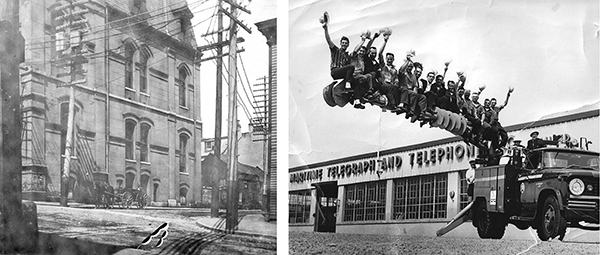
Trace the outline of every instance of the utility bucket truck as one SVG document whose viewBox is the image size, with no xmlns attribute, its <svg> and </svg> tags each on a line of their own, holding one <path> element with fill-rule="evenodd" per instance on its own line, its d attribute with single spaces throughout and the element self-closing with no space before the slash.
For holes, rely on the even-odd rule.
<svg viewBox="0 0 600 255">
<path fill-rule="evenodd" d="M 470 219 L 481 238 L 499 239 L 503 237 L 506 226 L 510 223 L 522 230 L 531 227 L 536 230 L 540 239 L 544 241 L 558 237 L 563 240 L 567 227 L 579 228 L 589 230 L 600 230 L 599 219 L 599 153 L 585 150 L 550 147 L 543 147 L 528 152 L 524 166 L 520 153 L 513 153 L 506 164 L 492 165 L 480 167 L 474 170 L 474 180 L 472 184 L 472 202 L 457 215 L 444 227 L 436 232 L 438 236 L 443 235 Z"/>
</svg>

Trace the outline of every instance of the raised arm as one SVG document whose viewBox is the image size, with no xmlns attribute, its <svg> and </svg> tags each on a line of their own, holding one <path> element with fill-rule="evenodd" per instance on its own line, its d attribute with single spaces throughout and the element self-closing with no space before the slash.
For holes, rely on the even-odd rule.
<svg viewBox="0 0 600 255">
<path fill-rule="evenodd" d="M 442 81 L 446 82 L 445 81 L 445 76 L 447 72 L 449 63 L 446 63 L 445 65 L 444 72 L 442 76 L 443 76 Z"/>
<path fill-rule="evenodd" d="M 410 57 L 408 55 L 407 57 L 402 65 L 399 67 L 398 72 L 401 73 L 405 73 L 406 70 L 410 62 L 412 62 Z"/>
<path fill-rule="evenodd" d="M 380 64 L 385 65 L 385 60 L 383 55 L 385 47 L 386 47 L 389 36 L 385 36 L 384 34 L 384 42 L 379 51 L 378 55 L 378 59 L 380 63 Z"/>
<path fill-rule="evenodd" d="M 457 88 L 464 87 L 466 83 L 466 77 L 463 72 L 458 72 L 459 79 L 457 83 Z"/>
<path fill-rule="evenodd" d="M 504 103 L 502 104 L 504 105 L 499 106 L 499 109 L 502 109 L 507 106 L 510 96 L 512 92 L 512 89 L 508 89 L 510 90 L 507 93 L 507 95 Z"/>
<path fill-rule="evenodd" d="M 336 46 L 331 39 L 329 34 L 328 29 L 327 23 L 324 23 L 323 26 L 324 31 L 326 40 L 329 46 L 329 48 L 333 48 L 336 47 Z"/>
<path fill-rule="evenodd" d="M 379 37 L 379 33 L 376 32 L 373 36 L 373 38 L 368 42 L 366 46 L 368 52 L 369 49 L 370 51 L 371 46 L 372 46 L 376 38 Z"/>
<path fill-rule="evenodd" d="M 361 42 L 358 44 L 357 45 L 351 54 L 353 56 L 355 56 L 363 45 L 364 45 L 366 38 L 364 35 L 361 35 Z"/>
</svg>

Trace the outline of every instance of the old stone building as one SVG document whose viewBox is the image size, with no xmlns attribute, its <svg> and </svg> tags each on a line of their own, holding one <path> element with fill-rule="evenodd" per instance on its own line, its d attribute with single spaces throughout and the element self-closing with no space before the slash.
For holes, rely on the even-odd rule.
<svg viewBox="0 0 600 255">
<path fill-rule="evenodd" d="M 75 97 L 74 136 L 70 182 L 73 198 L 83 198 L 90 190 L 85 180 L 107 180 L 113 187 L 139 188 L 147 193 L 151 202 L 158 205 L 192 204 L 201 200 L 201 163 L 199 158 L 202 128 L 200 117 L 200 58 L 190 20 L 193 15 L 185 0 L 148 1 L 144 0 L 90 0 L 72 10 L 74 23 L 79 20 L 80 26 L 73 28 L 80 34 L 66 34 L 58 29 L 67 20 L 58 18 L 70 12 L 67 8 L 61 10 L 60 6 L 67 5 L 67 1 L 44 0 L 40 1 L 20 1 L 21 30 L 26 42 L 25 62 L 21 67 L 21 78 L 24 126 L 22 150 L 23 162 L 23 196 L 41 200 L 57 197 L 60 190 L 60 179 L 66 143 L 70 94 L 66 84 L 72 77 L 60 77 L 66 70 L 58 61 L 78 39 L 89 53 L 84 54 L 89 62 L 82 67 L 87 70 L 85 83 L 74 85 Z"/>
</svg>

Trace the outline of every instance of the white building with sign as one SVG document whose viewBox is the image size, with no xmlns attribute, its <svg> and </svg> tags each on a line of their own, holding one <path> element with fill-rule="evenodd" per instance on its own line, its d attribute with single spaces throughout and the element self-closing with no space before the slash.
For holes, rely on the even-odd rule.
<svg viewBox="0 0 600 255">
<path fill-rule="evenodd" d="M 289 223 L 290 231 L 307 231 L 353 233 L 432 235 L 468 204 L 467 187 L 465 174 L 471 160 L 477 157 L 477 148 L 467 144 L 459 137 L 453 137 L 382 151 L 374 152 L 297 167 L 289 169 Z M 599 135 L 599 110 L 598 103 L 575 111 L 546 117 L 540 120 L 505 127 L 509 135 L 525 144 L 534 130 L 539 132 L 541 138 L 550 138 L 554 135 L 567 134 L 574 140 L 593 151 L 598 151 Z"/>
</svg>

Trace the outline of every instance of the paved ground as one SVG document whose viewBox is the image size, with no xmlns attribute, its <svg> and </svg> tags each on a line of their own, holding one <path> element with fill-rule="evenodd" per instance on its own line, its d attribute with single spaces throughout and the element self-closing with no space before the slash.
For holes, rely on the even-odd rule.
<svg viewBox="0 0 600 255">
<path fill-rule="evenodd" d="M 274 235 L 277 223 L 266 223 L 259 212 L 239 212 L 243 216 L 239 226 L 241 234 L 225 234 L 210 230 L 209 226 L 214 226 L 220 219 L 208 217 L 208 210 L 203 210 L 186 208 L 182 209 L 165 208 L 145 209 L 92 209 L 88 206 L 80 206 L 73 204 L 68 208 L 46 203 L 38 203 L 38 223 L 41 235 L 40 254 L 111 254 L 117 252 L 123 254 L 276 254 L 276 240 Z M 169 223 L 168 234 L 162 246 L 156 247 L 159 239 L 155 238 L 147 245 L 142 246 L 136 250 L 143 240 L 165 221 Z"/>
<path fill-rule="evenodd" d="M 290 239 L 289 244 L 290 254 L 342 254 L 346 255 L 357 254 L 473 254 L 576 254 L 600 254 L 600 239 L 596 242 L 581 242 L 571 241 L 563 242 L 556 240 L 542 243 L 538 240 L 526 240 L 508 239 L 494 240 L 465 237 L 442 237 L 420 236 L 394 235 L 354 234 L 300 232 L 290 232 Z"/>
</svg>

